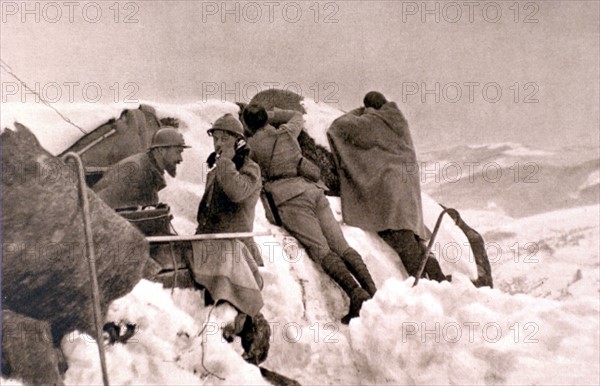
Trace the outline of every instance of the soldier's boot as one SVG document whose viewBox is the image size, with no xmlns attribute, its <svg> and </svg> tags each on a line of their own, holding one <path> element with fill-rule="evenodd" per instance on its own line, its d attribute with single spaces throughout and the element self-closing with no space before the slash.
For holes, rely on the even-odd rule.
<svg viewBox="0 0 600 386">
<path fill-rule="evenodd" d="M 434 253 L 429 252 L 429 257 L 425 265 L 424 274 L 427 274 L 430 280 L 434 280 L 438 282 L 451 281 L 451 275 L 446 276 L 443 272 L 440 265 L 438 260 L 435 257 Z M 424 255 L 427 251 L 427 247 L 423 241 L 419 241 L 419 245 L 421 252 L 421 259 L 424 258 Z"/>
<path fill-rule="evenodd" d="M 244 348 L 243 359 L 252 364 L 257 366 L 266 360 L 269 352 L 270 346 L 271 329 L 269 324 L 262 313 L 258 313 L 256 316 L 247 318 L 244 328 L 240 334 L 242 346 Z"/>
<path fill-rule="evenodd" d="M 229 343 L 233 342 L 236 336 L 241 337 L 241 343 L 244 350 L 242 356 L 244 360 L 257 366 L 267 359 L 270 346 L 271 329 L 269 324 L 262 313 L 259 313 L 253 317 L 240 312 L 239 311 L 233 322 L 225 326 L 223 330 L 223 336 Z"/>
<path fill-rule="evenodd" d="M 434 280 L 438 282 L 451 281 L 451 275 L 446 275 L 444 274 L 438 261 L 431 253 L 425 267 L 425 272 L 429 277 L 430 280 Z"/>
<path fill-rule="evenodd" d="M 358 252 L 352 248 L 348 248 L 342 255 L 342 259 L 345 263 L 348 269 L 357 280 L 363 289 L 367 291 L 371 297 L 375 295 L 377 289 L 368 269 L 362 258 Z"/>
<path fill-rule="evenodd" d="M 341 320 L 341 324 L 348 324 L 352 318 L 357 317 L 364 301 L 371 299 L 369 293 L 359 286 L 350 272 L 345 265 L 343 261 L 337 254 L 330 252 L 323 259 L 321 265 L 326 273 L 346 292 L 350 299 L 350 307 L 349 311 Z"/>
<path fill-rule="evenodd" d="M 419 269 L 422 251 L 415 235 L 411 230 L 388 230 L 377 233 L 384 239 L 384 241 L 394 249 L 399 256 L 409 276 L 416 277 Z"/>
</svg>

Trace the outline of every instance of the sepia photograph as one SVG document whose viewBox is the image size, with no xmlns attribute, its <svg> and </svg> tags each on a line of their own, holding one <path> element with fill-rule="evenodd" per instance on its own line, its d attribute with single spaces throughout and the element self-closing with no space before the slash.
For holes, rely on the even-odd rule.
<svg viewBox="0 0 600 386">
<path fill-rule="evenodd" d="M 600 377 L 600 0 L 255 0 L 0 0 L 1 287 L 1 385 L 599 385 Z"/>
</svg>

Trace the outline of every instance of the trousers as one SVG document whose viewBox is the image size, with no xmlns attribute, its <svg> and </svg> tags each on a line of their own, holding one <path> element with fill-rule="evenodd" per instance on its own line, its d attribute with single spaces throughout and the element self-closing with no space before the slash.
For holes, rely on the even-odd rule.
<svg viewBox="0 0 600 386">
<path fill-rule="evenodd" d="M 278 205 L 278 211 L 284 228 L 302 244 L 311 259 L 320 264 L 325 256 L 332 251 L 341 256 L 350 247 L 343 234 L 339 224 L 333 215 L 329 202 L 320 188 L 314 187 L 297 196 Z"/>
</svg>

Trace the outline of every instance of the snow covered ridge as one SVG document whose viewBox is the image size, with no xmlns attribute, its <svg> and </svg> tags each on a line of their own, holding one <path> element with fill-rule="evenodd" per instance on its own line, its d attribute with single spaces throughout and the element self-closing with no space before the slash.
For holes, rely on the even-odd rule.
<svg viewBox="0 0 600 386">
<path fill-rule="evenodd" d="M 14 123 L 18 122 L 28 127 L 36 136 L 42 145 L 51 153 L 55 155 L 60 153 L 71 145 L 84 134 L 80 130 L 66 122 L 53 110 L 41 103 L 1 103 L 0 108 L 0 124 L 3 132 L 6 128 L 14 129 Z M 134 109 L 139 105 L 125 104 L 68 103 L 59 103 L 52 105 L 74 123 L 88 132 L 93 130 L 112 118 L 118 118 L 124 109 Z"/>
<path fill-rule="evenodd" d="M 483 232 L 487 242 L 498 242 L 503 249 L 502 259 L 491 266 L 498 289 L 475 289 L 468 279 L 474 275 L 463 248 L 457 263 L 452 258 L 440 259 L 444 269 L 455 276 L 451 285 L 423 281 L 413 289 L 396 254 L 377 236 L 343 224 L 342 229 L 352 247 L 362 254 L 379 289 L 374 299 L 365 303 L 360 316 L 345 327 L 337 323 L 348 307 L 341 291 L 304 253 L 288 255 L 283 247 L 293 242 L 285 231 L 266 222 L 261 204 L 256 207 L 255 230 L 270 230 L 274 236 L 258 237 L 266 266 L 260 270 L 265 282 L 263 312 L 273 331 L 270 354 L 263 366 L 306 384 L 600 384 L 599 351 L 598 263 L 599 231 L 597 205 L 555 212 L 516 220 L 491 211 L 469 224 Z M 267 384 L 257 368 L 242 361 L 240 343 L 226 344 L 221 337 L 221 327 L 235 317 L 235 311 L 226 305 L 211 309 L 203 306 L 201 291 L 175 289 L 174 294 L 160 285 L 142 280 L 131 293 L 113 303 L 107 317 L 112 321 L 129 320 L 140 328 L 130 343 L 107 346 L 107 359 L 111 384 Z M 206 131 L 221 114 L 238 111 L 234 104 L 213 101 L 183 105 L 151 104 L 160 117 L 176 117 L 182 122 L 182 132 L 192 148 L 186 151 L 176 178 L 167 177 L 168 187 L 161 192 L 161 200 L 170 204 L 175 216 L 174 225 L 180 234 L 194 233 L 197 205 L 204 189 L 205 171 L 201 166 L 213 147 Z M 70 366 L 64 382 L 73 385 L 101 384 L 97 348 L 90 338 L 72 333 L 61 342 Z M 305 100 L 307 130 L 321 145 L 323 131 L 341 112 Z M 54 121 L 52 110 L 48 115 L 25 114 L 40 120 L 38 128 L 43 146 L 58 146 L 68 135 L 68 125 L 44 123 L 42 116 Z M 526 250 L 517 264 L 511 246 L 518 242 L 521 246 L 531 241 L 540 245 L 536 263 L 522 263 Z M 447 218 L 438 239 L 441 244 L 464 246 L 465 238 Z M 441 208 L 426 194 L 423 203 L 427 225 L 431 227 Z M 474 205 L 487 198 L 484 190 L 462 190 L 472 198 L 464 203 Z M 93 110 L 72 110 L 69 117 L 78 123 Z M 329 198 L 335 215 L 341 221 L 339 199 Z M 99 123 L 120 115 L 120 107 L 101 117 Z M 461 212 L 468 223 L 475 216 Z M 48 127 L 56 127 L 56 131 L 46 133 Z M 474 207 L 456 205 L 457 209 Z M 449 198 L 445 203 L 456 206 Z"/>
<path fill-rule="evenodd" d="M 531 147 L 519 143 L 511 142 L 505 142 L 501 143 L 497 143 L 486 145 L 469 145 L 468 147 L 472 149 L 480 149 L 489 150 L 500 151 L 507 155 L 518 156 L 553 156 L 556 152 L 539 149 L 535 149 Z"/>
<path fill-rule="evenodd" d="M 585 182 L 580 186 L 579 187 L 579 191 L 584 191 L 582 190 L 590 189 L 596 187 L 600 184 L 600 170 L 596 170 L 596 171 L 591 172 Z"/>
<path fill-rule="evenodd" d="M 551 151 L 531 148 L 523 145 L 510 143 L 497 145 L 463 146 L 420 154 L 420 172 L 424 190 L 440 202 L 448 202 L 459 207 L 475 208 L 484 210 L 488 208 L 497 208 L 512 217 L 521 217 L 541 213 L 559 208 L 569 208 L 597 203 L 600 190 L 596 177 L 600 171 L 600 159 L 596 148 L 589 146 L 570 147 Z M 477 192 L 482 199 L 473 200 L 473 192 Z"/>
</svg>

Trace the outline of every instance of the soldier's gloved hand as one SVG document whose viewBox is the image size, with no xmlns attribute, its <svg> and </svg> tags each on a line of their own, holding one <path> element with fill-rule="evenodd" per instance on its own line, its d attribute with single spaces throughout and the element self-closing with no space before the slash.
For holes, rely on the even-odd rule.
<svg viewBox="0 0 600 386">
<path fill-rule="evenodd" d="M 207 163 L 210 169 L 211 168 L 215 165 L 215 164 L 218 157 L 216 152 L 212 152 L 207 159 Z"/>
<path fill-rule="evenodd" d="M 232 160 L 233 161 L 235 165 L 237 170 L 241 170 L 239 169 L 244 165 L 246 157 L 248 157 L 250 153 L 250 149 L 246 144 L 246 142 L 242 140 L 238 145 L 236 145 L 235 155 Z"/>
<path fill-rule="evenodd" d="M 245 142 L 240 146 L 235 149 L 235 157 L 245 157 L 249 155 L 250 153 L 250 149 Z"/>
</svg>

